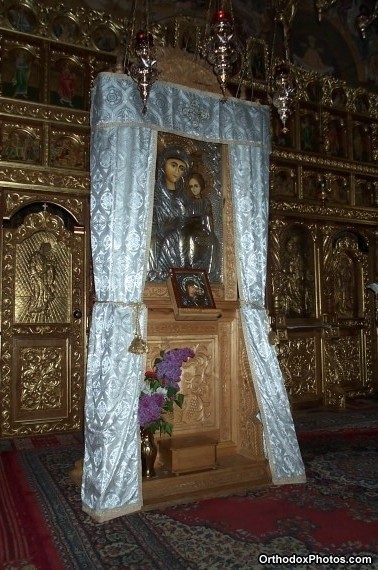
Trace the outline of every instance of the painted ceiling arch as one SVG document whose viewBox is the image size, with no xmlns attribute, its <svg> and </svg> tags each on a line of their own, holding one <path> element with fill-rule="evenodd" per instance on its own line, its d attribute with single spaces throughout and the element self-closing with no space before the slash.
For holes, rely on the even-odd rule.
<svg viewBox="0 0 378 570">
<path fill-rule="evenodd" d="M 313 0 L 300 0 L 293 22 L 290 41 L 294 62 L 318 72 L 330 74 L 352 86 L 361 86 L 374 91 L 378 91 L 378 19 L 368 28 L 366 40 L 362 39 L 355 25 L 355 20 L 362 5 L 371 11 L 375 4 L 375 0 L 338 0 L 333 7 L 323 14 L 322 22 L 318 22 Z M 233 0 L 232 4 L 239 35 L 243 37 L 252 36 L 266 41 L 269 50 L 271 49 L 274 26 L 272 12 L 269 8 L 272 3 L 261 0 Z M 185 15 L 202 19 L 206 19 L 209 3 L 205 0 L 149 0 L 149 21 L 160 21 L 180 15 Z M 91 9 L 104 11 L 118 17 L 129 17 L 131 13 L 132 0 L 84 0 Z M 139 10 L 143 9 L 145 2 L 138 2 Z M 279 46 L 274 42 L 274 49 L 279 51 Z"/>
</svg>

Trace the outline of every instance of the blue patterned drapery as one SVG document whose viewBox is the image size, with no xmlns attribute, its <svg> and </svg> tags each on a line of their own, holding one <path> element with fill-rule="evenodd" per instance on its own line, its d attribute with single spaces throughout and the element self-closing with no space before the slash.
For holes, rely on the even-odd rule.
<svg viewBox="0 0 378 570">
<path fill-rule="evenodd" d="M 265 445 L 274 483 L 301 482 L 305 480 L 304 468 L 296 438 L 286 392 L 274 349 L 269 344 L 267 338 L 268 321 L 264 308 L 264 299 L 267 245 L 270 120 L 268 108 L 231 98 L 224 102 L 223 97 L 157 81 L 151 92 L 146 113 L 142 113 L 141 101 L 136 84 L 127 76 L 102 72 L 96 79 L 92 95 L 91 120 L 91 232 L 96 298 L 90 333 L 85 413 L 85 453 L 82 492 L 83 509 L 97 520 L 102 521 L 140 509 L 143 501 L 141 485 L 137 404 L 146 358 L 127 352 L 134 335 L 137 312 L 141 314 L 142 328 L 146 329 L 146 310 L 142 303 L 151 227 L 157 136 L 159 130 L 202 140 L 226 144 L 228 148 L 235 221 L 235 240 L 243 329 L 264 431 Z"/>
</svg>

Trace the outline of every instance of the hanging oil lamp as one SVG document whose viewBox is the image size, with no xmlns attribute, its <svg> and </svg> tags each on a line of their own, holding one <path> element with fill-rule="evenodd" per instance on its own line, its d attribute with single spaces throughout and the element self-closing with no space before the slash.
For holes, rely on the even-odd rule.
<svg viewBox="0 0 378 570">
<path fill-rule="evenodd" d="M 297 8 L 298 0 L 290 0 L 286 1 L 278 0 L 274 0 L 273 3 L 275 11 L 275 22 L 271 58 L 272 56 L 270 77 L 272 92 L 272 103 L 276 108 L 282 124 L 282 131 L 285 135 L 288 131 L 286 123 L 293 109 L 292 109 L 295 90 L 293 75 L 291 68 L 291 57 L 289 45 L 289 36 L 292 22 Z M 283 37 L 284 59 L 279 63 L 273 66 L 274 45 L 276 36 L 276 28 L 278 24 L 282 26 Z"/>
<path fill-rule="evenodd" d="M 222 9 L 217 9 L 211 20 L 210 26 L 205 32 L 207 38 L 201 50 L 201 55 L 213 66 L 213 70 L 218 80 L 223 96 L 226 97 L 226 88 L 228 80 L 234 70 L 235 65 L 241 52 L 240 46 L 235 34 L 234 25 L 234 19 L 232 13 Z"/>
<path fill-rule="evenodd" d="M 294 91 L 294 87 L 290 72 L 290 69 L 287 63 L 284 62 L 277 65 L 274 70 L 274 81 L 275 89 L 273 93 L 272 100 L 273 104 L 276 108 L 282 124 L 283 125 L 282 132 L 287 134 L 288 130 L 286 123 L 292 111 L 292 107 Z"/>
<path fill-rule="evenodd" d="M 157 67 L 156 51 L 152 34 L 149 27 L 149 5 L 148 0 L 144 1 L 144 12 L 145 10 L 144 20 L 140 27 L 139 31 L 134 35 L 134 31 L 136 27 L 136 0 L 133 1 L 128 32 L 129 39 L 126 43 L 127 47 L 124 60 L 125 71 L 137 84 L 143 104 L 143 114 L 147 109 L 147 102 L 151 89 L 159 74 Z M 133 63 L 129 61 L 136 57 Z"/>
<path fill-rule="evenodd" d="M 147 102 L 153 83 L 157 80 L 158 73 L 156 55 L 152 34 L 146 29 L 142 29 L 137 32 L 135 39 L 135 54 L 137 58 L 130 68 L 130 75 L 137 84 L 143 104 L 143 108 L 142 112 L 145 113 L 147 109 Z"/>
<path fill-rule="evenodd" d="M 371 14 L 362 3 L 360 7 L 360 11 L 356 19 L 356 26 L 360 33 L 363 40 L 367 39 L 366 38 L 366 33 L 367 29 L 374 21 L 378 16 L 378 3 L 377 1 Z"/>
<path fill-rule="evenodd" d="M 334 4 L 336 3 L 336 0 L 315 0 L 314 5 L 315 5 L 315 9 L 317 13 L 319 24 L 322 20 L 322 14 L 327 10 Z"/>
</svg>

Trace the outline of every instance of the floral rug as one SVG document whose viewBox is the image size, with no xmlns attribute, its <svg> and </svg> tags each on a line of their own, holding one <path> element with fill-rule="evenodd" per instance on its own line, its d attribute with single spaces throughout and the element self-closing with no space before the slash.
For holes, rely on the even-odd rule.
<svg viewBox="0 0 378 570">
<path fill-rule="evenodd" d="M 63 441 L 43 447 L 28 444 L 22 449 L 11 449 L 0 454 L 0 512 L 2 516 L 0 527 L 0 567 L 6 570 L 71 570 L 75 569 L 186 570 L 306 568 L 378 568 L 378 525 L 377 430 L 372 429 L 361 433 L 338 433 L 298 437 L 306 466 L 308 480 L 306 484 L 273 486 L 252 491 L 245 496 L 211 499 L 169 508 L 133 514 L 101 524 L 93 522 L 81 509 L 80 489 L 72 483 L 68 474 L 76 459 L 82 456 L 82 444 L 78 439 L 69 443 Z M 359 556 L 356 563 L 344 564 L 341 557 Z M 363 556 L 372 557 L 373 565 L 361 562 Z"/>
</svg>

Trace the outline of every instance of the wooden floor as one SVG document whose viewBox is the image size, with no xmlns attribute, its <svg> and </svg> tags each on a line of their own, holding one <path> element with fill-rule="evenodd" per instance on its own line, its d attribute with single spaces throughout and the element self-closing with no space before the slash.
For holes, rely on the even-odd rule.
<svg viewBox="0 0 378 570">
<path fill-rule="evenodd" d="M 156 468 L 156 478 L 143 480 L 143 494 L 144 510 L 189 502 L 199 499 L 243 493 L 248 490 L 267 485 L 271 483 L 271 477 L 267 460 L 252 460 L 239 455 L 231 455 L 219 459 L 214 469 L 176 475 L 167 470 Z"/>
</svg>

